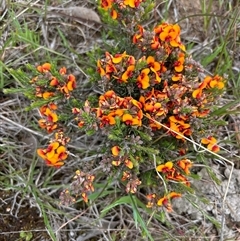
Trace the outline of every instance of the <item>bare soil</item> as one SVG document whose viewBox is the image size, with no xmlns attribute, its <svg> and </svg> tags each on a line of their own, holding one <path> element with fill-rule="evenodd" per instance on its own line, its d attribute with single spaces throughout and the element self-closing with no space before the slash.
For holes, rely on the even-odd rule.
<svg viewBox="0 0 240 241">
<path fill-rule="evenodd" d="M 30 240 L 39 241 L 50 240 L 46 230 L 44 222 L 42 217 L 40 216 L 38 208 L 29 206 L 28 200 L 22 201 L 23 199 L 10 191 L 0 191 L 0 198 L 1 196 L 0 203 L 0 241 L 25 241 L 25 238 L 20 238 L 20 233 L 23 232 L 32 233 L 32 239 Z"/>
</svg>

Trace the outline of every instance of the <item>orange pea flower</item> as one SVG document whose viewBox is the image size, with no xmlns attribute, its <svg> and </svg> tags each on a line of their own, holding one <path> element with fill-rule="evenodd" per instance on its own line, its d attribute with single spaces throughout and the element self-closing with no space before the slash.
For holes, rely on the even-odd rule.
<svg viewBox="0 0 240 241">
<path fill-rule="evenodd" d="M 66 151 L 66 147 L 62 146 L 58 147 L 58 148 L 56 152 L 58 160 L 65 160 L 68 156 L 67 152 Z"/>
<path fill-rule="evenodd" d="M 114 115 L 112 116 L 116 116 L 120 117 L 124 114 L 124 110 L 122 109 L 118 109 L 114 111 Z"/>
<path fill-rule="evenodd" d="M 220 90 L 224 88 L 224 83 L 223 78 L 217 75 L 213 77 L 209 76 L 206 76 L 203 81 L 196 90 L 194 90 L 192 94 L 193 98 L 197 98 L 197 99 L 201 98 L 203 91 L 203 89 L 208 88 L 216 88 Z"/>
<path fill-rule="evenodd" d="M 163 101 L 167 99 L 168 97 L 166 93 L 156 90 L 153 87 L 152 90 L 146 93 L 145 94 L 144 96 L 140 96 L 139 100 L 142 104 L 144 106 L 144 110 L 146 111 L 155 112 L 159 111 L 162 105 L 161 106 L 161 101 Z"/>
<path fill-rule="evenodd" d="M 154 84 L 157 84 L 161 82 L 161 79 L 157 72 L 154 68 L 151 68 L 151 71 L 154 72 L 155 75 Z"/>
<path fill-rule="evenodd" d="M 101 77 L 105 75 L 106 73 L 104 69 L 102 67 L 101 62 L 99 59 L 97 62 L 97 71 L 100 75 Z"/>
<path fill-rule="evenodd" d="M 46 150 L 46 156 L 51 158 L 55 153 L 55 150 L 59 147 L 60 143 L 58 142 L 54 142 L 50 144 L 49 145 Z"/>
<path fill-rule="evenodd" d="M 165 176 L 167 180 L 171 180 L 182 183 L 183 184 L 184 184 L 189 187 L 190 185 L 190 183 L 186 177 L 179 172 L 174 168 L 165 174 L 167 175 Z"/>
<path fill-rule="evenodd" d="M 119 146 L 114 146 L 114 148 L 113 146 L 111 150 L 112 152 L 113 157 L 114 156 L 118 156 L 120 154 L 120 150 L 121 150 Z"/>
<path fill-rule="evenodd" d="M 170 169 L 166 170 L 168 169 L 166 169 L 165 173 L 164 173 L 167 180 L 170 180 L 183 183 L 184 184 L 189 187 L 190 185 L 190 183 L 186 177 L 179 172 L 174 168 Z"/>
<path fill-rule="evenodd" d="M 210 76 L 206 76 L 203 81 L 196 90 L 194 90 L 192 94 L 193 98 L 194 98 L 198 99 L 202 97 L 203 90 L 208 86 L 212 78 Z"/>
<path fill-rule="evenodd" d="M 49 85 L 52 86 L 58 86 L 59 84 L 59 82 L 57 78 L 53 76 L 52 77 L 52 78 Z"/>
<path fill-rule="evenodd" d="M 156 36 L 154 36 L 151 42 L 151 47 L 153 50 L 158 49 L 161 45 L 159 41 L 159 38 Z"/>
<path fill-rule="evenodd" d="M 141 42 L 141 40 L 143 36 L 144 30 L 142 26 L 140 25 L 138 25 L 139 33 L 134 35 L 133 37 L 133 41 L 132 39 L 133 43 L 138 43 L 140 40 Z"/>
<path fill-rule="evenodd" d="M 104 10 L 108 10 L 108 9 L 112 8 L 113 0 L 101 0 L 101 6 Z"/>
<path fill-rule="evenodd" d="M 220 90 L 224 88 L 224 85 L 223 78 L 217 75 L 215 76 L 214 76 L 211 80 L 209 84 L 211 88 L 215 88 L 220 89 Z"/>
<path fill-rule="evenodd" d="M 117 19 L 118 18 L 118 14 L 116 10 L 114 9 L 112 9 L 110 14 L 112 18 L 113 19 Z"/>
<path fill-rule="evenodd" d="M 106 73 L 106 77 L 110 79 L 111 74 L 110 76 L 110 74 L 112 73 L 116 73 L 117 71 L 116 67 L 113 65 L 115 64 L 109 63 L 107 65 L 106 63 L 105 71 Z"/>
<path fill-rule="evenodd" d="M 162 32 L 161 32 L 159 36 L 162 41 L 169 41 L 171 45 L 175 47 L 178 46 L 178 43 L 175 42 L 178 37 L 179 37 L 180 33 L 180 29 L 179 25 L 175 24 L 176 25 L 169 25 L 164 27 Z"/>
<path fill-rule="evenodd" d="M 48 103 L 48 107 L 52 110 L 57 110 L 58 107 L 57 106 L 55 103 L 51 102 L 52 103 Z"/>
<path fill-rule="evenodd" d="M 135 8 L 135 0 L 124 0 L 124 4 L 127 6 L 130 6 L 131 8 Z"/>
<path fill-rule="evenodd" d="M 56 110 L 57 109 L 57 105 L 52 102 L 46 105 L 41 106 L 39 109 L 39 110 L 41 114 L 46 116 L 46 110 L 48 109 L 52 110 Z"/>
<path fill-rule="evenodd" d="M 121 163 L 121 161 L 119 160 L 116 161 L 115 159 L 113 162 L 112 160 L 112 165 L 115 166 L 119 166 Z"/>
<path fill-rule="evenodd" d="M 107 98 L 115 98 L 116 96 L 115 92 L 112 90 L 108 90 L 110 91 L 105 92 L 103 96 L 102 94 L 99 98 L 99 100 L 105 100 Z"/>
<path fill-rule="evenodd" d="M 159 71 L 160 69 L 160 63 L 154 60 L 156 59 L 152 56 L 149 56 L 146 61 L 147 61 L 148 66 L 149 68 L 153 68 L 155 71 Z"/>
<path fill-rule="evenodd" d="M 45 63 L 42 65 L 37 66 L 37 70 L 42 73 L 49 72 L 51 68 L 51 64 L 49 63 Z"/>
<path fill-rule="evenodd" d="M 82 197 L 84 202 L 87 203 L 88 203 L 88 197 L 86 193 L 84 191 L 81 195 Z"/>
<path fill-rule="evenodd" d="M 131 161 L 128 159 L 127 158 L 124 162 L 125 166 L 126 166 L 130 169 L 134 168 L 133 167 L 133 165 L 132 161 Z"/>
<path fill-rule="evenodd" d="M 149 87 L 150 86 L 149 82 L 149 78 L 148 73 L 149 75 L 150 69 L 148 68 L 146 68 L 142 70 L 140 74 L 137 78 L 137 84 L 139 88 L 145 89 Z"/>
<path fill-rule="evenodd" d="M 61 143 L 58 142 L 54 142 L 50 144 L 49 145 L 46 149 L 38 149 L 37 152 L 40 157 L 45 161 L 48 166 L 59 167 L 65 164 L 64 163 L 63 161 L 68 157 L 68 154 L 65 147 L 59 144 Z"/>
<path fill-rule="evenodd" d="M 183 76 L 181 73 L 175 73 L 172 77 L 172 81 L 177 81 L 182 80 Z"/>
<path fill-rule="evenodd" d="M 130 55 L 129 55 L 127 60 L 127 64 L 130 66 L 131 65 L 135 65 L 135 63 L 136 61 L 134 56 Z"/>
<path fill-rule="evenodd" d="M 46 92 L 48 91 L 44 92 L 42 95 L 42 98 L 46 100 L 53 96 L 54 96 L 54 92 Z"/>
<path fill-rule="evenodd" d="M 79 128 L 83 128 L 85 126 L 85 122 L 83 121 L 79 121 L 78 124 L 77 124 Z"/>
<path fill-rule="evenodd" d="M 218 145 L 216 145 L 217 141 L 214 137 L 210 136 L 206 138 L 202 138 L 201 143 L 205 145 L 207 145 L 207 149 L 213 152 L 217 152 L 221 150 L 220 149 Z"/>
<path fill-rule="evenodd" d="M 177 164 L 188 176 L 190 173 L 189 168 L 193 167 L 192 166 L 192 162 L 188 159 L 182 159 L 183 160 L 179 160 L 177 163 Z"/>
<path fill-rule="evenodd" d="M 158 35 L 162 32 L 163 32 L 163 30 L 167 25 L 168 27 L 168 23 L 163 23 L 159 25 L 154 28 L 154 30 L 155 34 L 159 34 Z"/>
<path fill-rule="evenodd" d="M 142 124 L 142 123 L 141 119 L 136 117 L 136 118 L 134 117 L 130 114 L 127 113 L 122 116 L 122 121 L 127 125 L 134 125 L 141 126 Z"/>
<path fill-rule="evenodd" d="M 137 8 L 143 0 L 124 0 L 124 4 L 127 6 L 130 6 L 132 8 Z"/>
<path fill-rule="evenodd" d="M 167 211 L 171 212 L 172 210 L 172 206 L 170 202 L 172 199 L 177 198 L 183 196 L 180 193 L 172 192 L 166 195 L 162 198 L 159 199 L 157 203 L 158 206 L 164 206 L 167 210 Z"/>
<path fill-rule="evenodd" d="M 135 68 L 135 66 L 133 65 L 131 65 L 127 67 L 127 69 L 123 74 L 121 78 L 122 81 L 126 83 L 129 77 L 130 78 L 131 77 Z"/>
<path fill-rule="evenodd" d="M 199 88 L 195 90 L 194 90 L 192 94 L 192 97 L 196 99 L 200 99 L 202 95 L 202 90 L 203 89 Z"/>
<path fill-rule="evenodd" d="M 59 86 L 58 88 L 60 92 L 64 94 L 67 99 L 70 97 L 70 94 L 69 94 L 72 90 L 76 88 L 76 83 L 75 76 L 71 74 L 69 76 L 68 74 L 67 84 L 66 82 L 63 86 Z"/>
<path fill-rule="evenodd" d="M 185 46 L 181 43 L 180 38 L 180 29 L 179 25 L 175 24 L 176 25 L 161 24 L 161 26 L 154 31 L 160 32 L 159 37 L 162 41 L 167 42 L 169 42 L 172 47 L 178 47 L 184 51 L 185 51 Z"/>
<path fill-rule="evenodd" d="M 114 113 L 109 113 L 111 114 L 101 116 L 100 120 L 101 124 L 100 122 L 100 127 L 102 127 L 106 125 L 115 125 L 116 122 L 114 117 L 113 114 Z"/>
<path fill-rule="evenodd" d="M 59 72 L 61 75 L 65 75 L 67 71 L 66 67 L 61 67 L 63 68 L 60 68 Z"/>
<path fill-rule="evenodd" d="M 185 54 L 184 53 L 180 53 L 178 59 L 174 64 L 174 68 L 176 72 L 181 72 L 183 71 L 185 58 L 184 59 Z"/>
<path fill-rule="evenodd" d="M 158 165 L 156 168 L 157 171 L 160 172 L 166 173 L 173 170 L 173 163 L 169 161 L 170 162 L 166 162 L 165 164 Z"/>
<path fill-rule="evenodd" d="M 58 121 L 58 117 L 56 113 L 51 111 L 51 109 L 50 108 L 46 108 L 46 110 L 44 114 L 47 118 L 47 119 L 49 122 L 53 122 L 54 123 Z"/>
<path fill-rule="evenodd" d="M 210 112 L 210 110 L 208 109 L 204 109 L 206 110 L 198 111 L 194 111 L 192 115 L 193 116 L 199 117 L 203 117 L 207 116 Z"/>
<path fill-rule="evenodd" d="M 111 56 L 111 59 L 114 64 L 118 64 L 122 61 L 124 57 L 129 56 L 125 53 L 127 52 L 125 52 L 121 54 L 116 54 L 113 56 L 109 55 Z"/>
<path fill-rule="evenodd" d="M 153 130 L 158 130 L 162 128 L 163 127 L 159 124 L 151 120 L 149 122 L 149 127 Z M 146 115 L 147 116 L 149 116 L 148 112 Z"/>
<path fill-rule="evenodd" d="M 173 166 L 173 163 L 169 161 L 169 162 L 160 165 L 156 167 L 156 170 L 165 174 L 166 179 L 175 181 L 184 183 L 185 185 L 190 186 L 190 184 L 187 179 L 187 178 L 177 171 L 176 170 Z"/>
<path fill-rule="evenodd" d="M 158 103 L 151 102 L 153 101 L 148 101 L 144 106 L 144 110 L 151 112 L 155 112 L 159 110 L 161 107 L 162 106 L 161 103 L 157 102 Z M 162 111 L 162 114 L 164 114 L 164 111 Z"/>
<path fill-rule="evenodd" d="M 185 123 L 184 120 L 180 119 L 181 118 L 177 119 L 175 116 L 171 116 L 169 117 L 170 125 L 170 129 L 173 130 L 178 133 L 182 134 L 183 136 L 186 135 L 191 135 L 192 132 L 190 128 L 190 124 L 189 123 Z M 185 140 L 183 139 L 185 138 L 180 135 L 173 132 L 171 134 L 177 138 L 178 139 L 180 139 Z"/>
<path fill-rule="evenodd" d="M 68 75 L 67 83 L 67 87 L 68 91 L 71 91 L 76 88 L 76 80 L 74 75 L 70 74 L 71 75 Z"/>
<path fill-rule="evenodd" d="M 142 108 L 142 104 L 138 101 L 134 99 L 131 99 L 130 102 L 132 104 L 138 108 L 140 111 Z"/>
<path fill-rule="evenodd" d="M 57 130 L 58 125 L 55 123 L 48 122 L 44 119 L 40 119 L 38 122 L 39 126 L 43 129 L 46 129 L 48 133 L 52 133 L 56 128 Z"/>
</svg>

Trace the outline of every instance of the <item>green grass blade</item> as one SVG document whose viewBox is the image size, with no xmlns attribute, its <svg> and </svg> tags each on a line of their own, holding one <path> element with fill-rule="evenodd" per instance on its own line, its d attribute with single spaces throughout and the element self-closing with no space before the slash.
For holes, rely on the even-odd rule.
<svg viewBox="0 0 240 241">
<path fill-rule="evenodd" d="M 131 204 L 132 200 L 131 202 L 131 199 L 129 195 L 125 196 L 124 196 L 118 199 L 114 202 L 105 208 L 101 211 L 101 216 L 105 216 L 111 209 L 117 206 L 125 204 Z"/>
<path fill-rule="evenodd" d="M 137 206 L 136 202 L 137 204 L 136 197 L 131 195 L 130 196 L 131 202 L 133 210 L 133 215 L 135 222 L 135 223 L 137 227 L 139 223 L 140 225 L 143 230 L 143 236 L 147 235 L 146 236 L 150 239 L 148 240 L 154 241 L 154 240 L 149 232 L 147 227 L 138 210 Z"/>
<path fill-rule="evenodd" d="M 222 107 L 215 110 L 216 111 L 211 112 L 211 116 L 221 116 L 227 114 L 229 114 L 229 109 L 234 107 L 235 105 L 239 104 L 239 99 L 235 100 L 227 104 Z M 236 111 L 230 111 L 236 113 L 238 112 Z"/>
</svg>

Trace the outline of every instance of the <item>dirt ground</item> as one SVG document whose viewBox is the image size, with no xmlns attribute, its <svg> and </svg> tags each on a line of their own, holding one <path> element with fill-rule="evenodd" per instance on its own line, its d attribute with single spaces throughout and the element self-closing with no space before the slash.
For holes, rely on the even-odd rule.
<svg viewBox="0 0 240 241">
<path fill-rule="evenodd" d="M 19 196 L 17 196 L 17 193 L 13 193 L 10 191 L 0 191 L 1 202 L 0 209 L 0 241 L 14 241 L 18 240 L 20 241 L 24 241 L 27 239 L 21 237 L 25 232 L 32 238 L 28 240 L 49 240 L 49 236 L 46 231 L 44 222 L 42 217 L 40 217 L 39 211 L 37 207 L 30 207 L 28 201 L 23 199 Z"/>
</svg>

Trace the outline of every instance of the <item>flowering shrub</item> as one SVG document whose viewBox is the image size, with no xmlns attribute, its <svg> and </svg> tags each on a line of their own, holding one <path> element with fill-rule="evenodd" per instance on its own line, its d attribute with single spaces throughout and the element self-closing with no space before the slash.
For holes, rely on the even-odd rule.
<svg viewBox="0 0 240 241">
<path fill-rule="evenodd" d="M 115 0 L 102 0 L 100 4 L 103 9 L 109 13 L 112 19 L 118 19 L 119 22 L 124 21 L 124 23 L 128 23 L 137 21 L 141 20 L 141 17 L 144 13 L 144 8 L 148 6 L 146 5 L 148 4 L 144 5 L 145 0 L 119 0 L 121 1 Z M 138 11 L 135 10 L 137 9 Z"/>
<path fill-rule="evenodd" d="M 51 64 L 46 63 L 36 68 L 39 74 L 33 78 L 30 82 L 34 88 L 33 90 L 33 94 L 35 101 L 39 101 L 39 99 L 43 99 L 44 103 L 39 109 L 42 119 L 40 119 L 38 123 L 40 127 L 50 133 L 55 132 L 54 139 L 50 143 L 46 149 L 38 149 L 37 152 L 40 157 L 45 161 L 48 166 L 59 167 L 63 165 L 68 156 L 68 153 L 66 147 L 67 144 L 70 140 L 70 138 L 65 136 L 62 128 L 59 124 L 58 106 L 56 100 L 61 99 L 69 99 L 72 91 L 76 88 L 76 81 L 74 75 L 71 74 L 67 75 L 67 71 L 65 67 L 61 68 L 57 74 L 53 74 L 51 70 Z"/>
<path fill-rule="evenodd" d="M 124 28 L 130 23 L 133 29 L 127 29 L 125 38 L 130 40 L 128 48 L 130 52 L 125 51 L 118 53 L 106 51 L 104 56 L 96 61 L 96 70 L 98 77 L 95 83 L 103 90 L 101 95 L 96 94 L 97 102 L 87 100 L 80 106 L 73 106 L 78 99 L 76 79 L 73 74 L 67 74 L 67 70 L 63 67 L 58 72 L 51 64 L 46 63 L 37 67 L 37 74 L 30 82 L 33 88 L 33 99 L 37 101 L 42 100 L 44 104 L 38 108 L 42 117 L 39 121 L 39 126 L 49 133 L 54 133 L 54 137 L 46 148 L 36 150 L 38 154 L 49 166 L 60 167 L 66 163 L 70 153 L 66 148 L 71 139 L 65 135 L 66 122 L 74 119 L 80 131 L 100 132 L 107 137 L 106 150 L 99 164 L 102 171 L 106 173 L 106 179 L 111 172 L 125 187 L 126 193 L 136 194 L 141 193 L 145 196 L 145 203 L 148 208 L 164 208 L 168 211 L 172 211 L 171 200 L 182 196 L 187 190 L 191 190 L 191 168 L 195 166 L 188 154 L 195 152 L 190 143 L 186 142 L 186 137 L 200 142 L 212 152 L 218 152 L 220 149 L 215 138 L 205 128 L 205 120 L 209 117 L 213 107 L 213 103 L 223 91 L 225 82 L 221 76 L 206 76 L 200 79 L 199 74 L 204 72 L 201 66 L 187 53 L 186 48 L 180 37 L 180 25 L 163 22 L 150 29 L 144 28 L 140 23 L 139 18 L 143 15 L 145 0 L 124 0 L 120 1 L 108 0 L 103 0 L 99 3 L 103 9 L 109 12 L 110 16 Z M 87 203 L 89 199 L 89 193 L 94 191 L 93 183 L 97 173 L 77 171 L 70 189 L 63 191 L 60 198 L 62 203 L 67 204 L 75 201 L 75 197 L 80 196 Z M 66 120 L 61 115 L 66 104 L 70 103 L 71 111 L 67 110 L 70 118 Z"/>
</svg>

